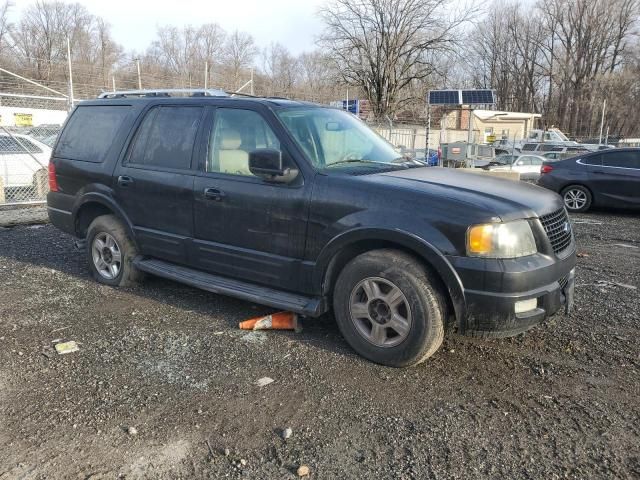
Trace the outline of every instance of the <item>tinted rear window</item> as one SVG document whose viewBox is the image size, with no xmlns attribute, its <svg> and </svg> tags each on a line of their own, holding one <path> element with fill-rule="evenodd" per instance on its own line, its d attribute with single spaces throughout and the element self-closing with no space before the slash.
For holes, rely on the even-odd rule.
<svg viewBox="0 0 640 480">
<path fill-rule="evenodd" d="M 626 151 L 628 152 L 616 152 L 604 153 L 602 154 L 603 162 L 604 166 L 628 168 L 633 168 L 640 169 L 640 152 Z"/>
<path fill-rule="evenodd" d="M 107 152 L 113 141 L 129 110 L 129 106 L 108 106 L 80 106 L 76 109 L 62 133 L 55 152 L 55 156 L 71 159 L 99 163 L 104 161 Z"/>
<path fill-rule="evenodd" d="M 196 136 L 203 109 L 199 107 L 185 106 L 166 106 L 153 108 L 146 116 L 136 135 L 135 141 L 128 158 L 128 162 L 134 164 L 176 169 L 189 169 Z"/>
</svg>

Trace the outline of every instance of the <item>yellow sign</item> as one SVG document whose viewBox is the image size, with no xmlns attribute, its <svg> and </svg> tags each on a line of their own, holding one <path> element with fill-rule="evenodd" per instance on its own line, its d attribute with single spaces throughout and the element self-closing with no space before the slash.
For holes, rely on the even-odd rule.
<svg viewBox="0 0 640 480">
<path fill-rule="evenodd" d="M 487 138 L 487 143 L 492 143 L 496 141 L 496 136 L 494 135 L 488 135 Z"/>
<path fill-rule="evenodd" d="M 15 125 L 18 126 L 33 126 L 33 115 L 31 114 L 19 113 L 15 113 L 14 115 Z"/>
</svg>

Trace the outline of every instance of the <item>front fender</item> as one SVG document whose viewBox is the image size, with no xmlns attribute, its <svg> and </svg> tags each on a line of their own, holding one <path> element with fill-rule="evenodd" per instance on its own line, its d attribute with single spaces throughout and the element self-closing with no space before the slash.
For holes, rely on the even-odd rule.
<svg viewBox="0 0 640 480">
<path fill-rule="evenodd" d="M 329 267 L 333 258 L 343 249 L 351 245 L 365 240 L 390 242 L 401 246 L 413 252 L 428 264 L 438 273 L 447 289 L 453 305 L 455 315 L 459 325 L 464 325 L 463 321 L 466 309 L 464 291 L 461 280 L 453 267 L 443 254 L 435 247 L 428 242 L 414 234 L 398 229 L 369 228 L 364 227 L 350 230 L 335 237 L 323 248 L 316 262 L 316 268 L 314 274 L 314 285 L 319 286 L 319 290 L 323 290 L 326 286 Z"/>
</svg>

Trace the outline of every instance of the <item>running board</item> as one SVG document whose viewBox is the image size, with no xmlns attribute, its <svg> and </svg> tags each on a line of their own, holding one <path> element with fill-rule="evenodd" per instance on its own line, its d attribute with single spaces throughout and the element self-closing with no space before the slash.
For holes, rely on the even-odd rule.
<svg viewBox="0 0 640 480">
<path fill-rule="evenodd" d="M 136 257 L 133 262 L 134 266 L 140 270 L 154 275 L 172 280 L 214 293 L 238 298 L 244 300 L 313 317 L 321 316 L 326 310 L 326 303 L 322 297 L 310 297 L 278 290 L 241 281 L 219 276 L 160 260 L 141 257 Z"/>
</svg>

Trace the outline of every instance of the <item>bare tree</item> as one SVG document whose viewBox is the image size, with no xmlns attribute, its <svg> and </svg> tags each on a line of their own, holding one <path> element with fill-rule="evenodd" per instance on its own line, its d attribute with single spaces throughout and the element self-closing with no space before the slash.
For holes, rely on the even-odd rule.
<svg viewBox="0 0 640 480">
<path fill-rule="evenodd" d="M 165 26 L 158 28 L 157 37 L 152 43 L 145 57 L 145 63 L 149 68 L 157 70 L 159 74 L 173 76 L 181 78 L 185 86 L 189 86 L 196 78 L 198 84 L 203 77 L 206 62 L 211 69 L 217 63 L 225 37 L 225 31 L 217 24 L 206 24 L 197 28 L 190 25 L 180 28 L 173 26 Z"/>
<path fill-rule="evenodd" d="M 263 51 L 263 72 L 267 77 L 269 84 L 270 95 L 280 95 L 293 89 L 299 78 L 299 60 L 293 56 L 286 47 L 278 43 L 273 43 Z"/>
<path fill-rule="evenodd" d="M 543 0 L 539 6 L 541 14 L 548 22 L 556 25 L 556 29 L 551 33 L 555 43 L 554 59 L 558 89 L 556 119 L 572 133 L 582 129 L 582 122 L 591 115 L 590 103 L 594 93 L 604 96 L 601 92 L 594 92 L 595 81 L 601 74 L 614 72 L 619 67 L 622 56 L 625 52 L 634 24 L 638 21 L 638 0 Z"/>
<path fill-rule="evenodd" d="M 488 15 L 472 29 L 468 36 L 471 47 L 466 58 L 467 72 L 476 85 L 494 88 L 498 96 L 499 108 L 541 112 L 546 125 L 554 124 L 577 136 L 591 136 L 597 129 L 602 101 L 606 98 L 611 106 L 617 103 L 613 90 L 620 99 L 630 99 L 630 91 L 624 92 L 623 86 L 632 76 L 629 52 L 636 40 L 634 29 L 638 22 L 639 0 L 541 0 L 532 8 L 525 9 L 516 2 L 501 0 L 493 3 L 491 10 L 500 14 Z"/>
<path fill-rule="evenodd" d="M 229 71 L 233 80 L 233 88 L 236 89 L 241 86 L 242 72 L 252 66 L 253 62 L 258 51 L 253 38 L 250 34 L 236 30 L 228 36 L 223 52 L 225 64 Z"/>
<path fill-rule="evenodd" d="M 345 82 L 360 87 L 369 100 L 376 118 L 381 118 L 398 110 L 407 100 L 402 94 L 412 83 L 424 80 L 435 72 L 435 57 L 453 49 L 456 45 L 456 34 L 459 28 L 474 12 L 472 8 L 462 9 L 458 14 L 449 9 L 449 0 L 332 0 L 320 13 L 326 28 L 319 44 L 332 56 Z"/>
<path fill-rule="evenodd" d="M 9 32 L 12 42 L 12 62 L 29 77 L 37 80 L 66 82 L 68 74 L 67 63 L 67 38 L 70 44 L 72 60 L 76 65 L 78 77 L 86 82 L 97 83 L 103 86 L 109 73 L 120 57 L 122 50 L 111 37 L 110 26 L 101 19 L 94 16 L 83 6 L 78 3 L 51 2 L 39 0 L 24 10 L 20 20 L 10 28 Z M 77 82 L 79 86 L 84 82 Z"/>
<path fill-rule="evenodd" d="M 13 5 L 13 2 L 6 0 L 2 3 L 0 3 L 0 56 L 2 56 L 5 51 L 7 46 L 6 43 L 8 35 L 9 27 L 8 14 Z"/>
</svg>

